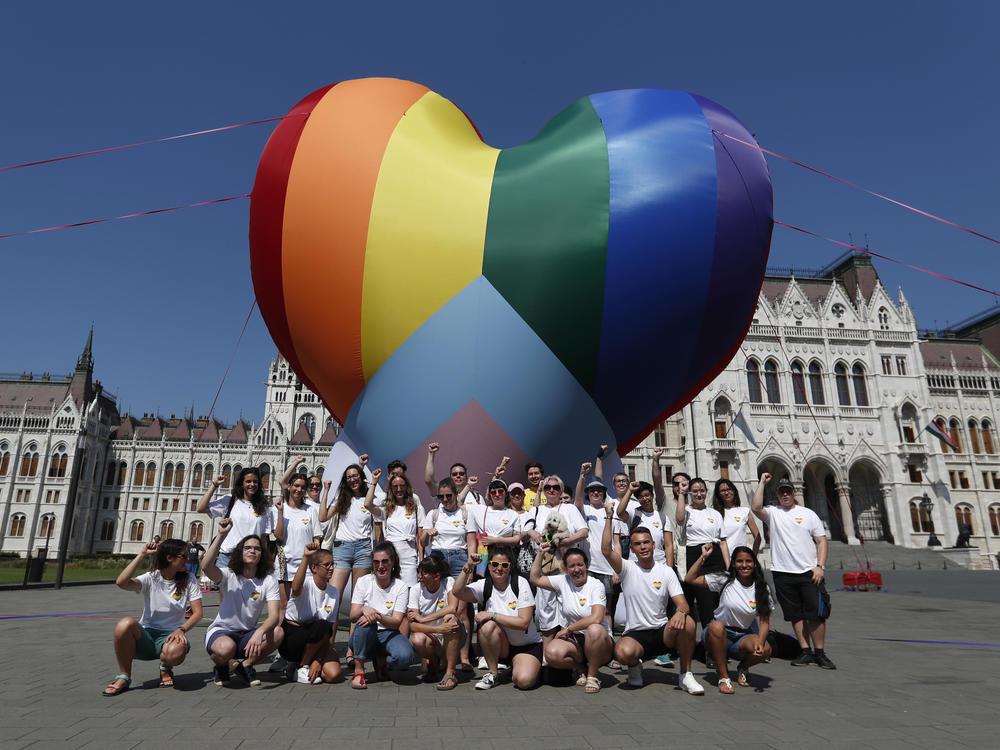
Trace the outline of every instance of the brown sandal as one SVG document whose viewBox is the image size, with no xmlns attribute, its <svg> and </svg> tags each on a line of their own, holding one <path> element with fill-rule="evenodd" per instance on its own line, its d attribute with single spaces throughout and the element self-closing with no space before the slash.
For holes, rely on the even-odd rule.
<svg viewBox="0 0 1000 750">
<path fill-rule="evenodd" d="M 444 691 L 451 690 L 457 687 L 458 683 L 456 675 L 452 673 L 446 673 L 437 685 L 437 690 Z"/>
</svg>

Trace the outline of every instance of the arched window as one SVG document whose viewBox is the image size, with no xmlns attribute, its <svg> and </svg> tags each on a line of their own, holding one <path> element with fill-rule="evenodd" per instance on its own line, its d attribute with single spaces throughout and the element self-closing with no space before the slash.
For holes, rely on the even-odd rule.
<svg viewBox="0 0 1000 750">
<path fill-rule="evenodd" d="M 808 404 L 806 393 L 804 369 L 802 363 L 798 361 L 794 361 L 791 365 L 791 371 L 793 390 L 793 396 L 795 404 Z"/>
<path fill-rule="evenodd" d="M 318 466 L 315 473 L 317 477 L 322 477 L 325 469 L 325 466 Z"/>
<path fill-rule="evenodd" d="M 222 476 L 225 478 L 221 486 L 224 488 L 230 488 L 232 481 L 233 471 L 231 465 L 225 464 L 222 469 Z"/>
<path fill-rule="evenodd" d="M 144 522 L 137 520 L 131 522 L 129 539 L 134 542 L 139 541 L 143 541 L 144 535 Z"/>
<path fill-rule="evenodd" d="M 976 454 L 981 453 L 979 437 L 979 427 L 975 420 L 971 419 L 968 422 L 969 439 L 972 452 Z"/>
<path fill-rule="evenodd" d="M 150 487 L 155 486 L 156 466 L 154 462 L 150 462 L 147 466 L 146 473 L 145 486 Z"/>
<path fill-rule="evenodd" d="M 10 466 L 10 457 L 11 455 L 5 443 L 2 452 L 0 455 L 0 476 L 7 476 Z"/>
<path fill-rule="evenodd" d="M 214 469 L 214 465 L 210 463 L 205 465 L 204 472 L 204 478 L 202 486 L 206 486 L 215 479 Z"/>
<path fill-rule="evenodd" d="M 113 541 L 114 537 L 116 524 L 114 519 L 105 519 L 102 523 L 100 541 Z"/>
<path fill-rule="evenodd" d="M 203 473 L 203 467 L 201 463 L 196 463 L 193 468 L 191 478 L 191 488 L 201 488 L 203 481 L 202 477 Z"/>
<path fill-rule="evenodd" d="M 835 381 L 839 404 L 843 406 L 850 406 L 851 404 L 846 366 L 842 363 L 838 363 L 835 367 Z"/>
<path fill-rule="evenodd" d="M 239 464 L 235 464 L 233 467 L 233 474 L 234 478 L 238 476 L 242 470 L 242 466 Z"/>
<path fill-rule="evenodd" d="M 59 477 L 65 477 L 67 464 L 66 447 L 64 444 L 60 444 L 55 449 L 50 459 L 50 463 L 48 475 L 50 478 Z"/>
<path fill-rule="evenodd" d="M 29 476 L 34 477 L 37 473 L 38 463 L 39 457 L 37 451 L 37 445 L 32 442 L 26 449 L 22 455 L 22 461 L 21 465 L 20 476 Z"/>
<path fill-rule="evenodd" d="M 185 466 L 183 463 L 179 463 L 175 468 L 174 487 L 182 488 L 184 484 L 185 470 Z"/>
<path fill-rule="evenodd" d="M 928 512 L 925 506 L 920 502 L 912 499 L 909 504 L 911 520 L 912 530 L 917 533 L 930 531 L 930 520 Z"/>
<path fill-rule="evenodd" d="M 772 359 L 765 361 L 764 372 L 764 387 L 768 402 L 774 404 L 781 403 L 781 397 L 778 378 L 778 370 L 776 362 Z"/>
<path fill-rule="evenodd" d="M 960 424 L 956 418 L 952 418 L 949 423 L 948 433 L 952 441 L 958 448 L 957 452 L 961 453 L 963 448 L 960 433 Z"/>
<path fill-rule="evenodd" d="M 972 511 L 971 505 L 958 505 L 955 509 L 955 513 L 956 523 L 960 526 L 963 524 L 967 524 L 974 534 Z"/>
<path fill-rule="evenodd" d="M 885 307 L 881 307 L 878 312 L 878 316 L 879 328 L 882 330 L 888 330 L 889 326 L 889 318 L 888 311 Z"/>
<path fill-rule="evenodd" d="M 9 530 L 9 536 L 16 537 L 23 537 L 25 528 L 26 518 L 24 514 L 17 513 L 12 515 L 11 518 Z"/>
<path fill-rule="evenodd" d="M 865 380 L 865 372 L 864 368 L 860 363 L 856 363 L 852 369 L 852 377 L 854 389 L 855 400 L 856 406 L 869 406 L 869 402 Z"/>
<path fill-rule="evenodd" d="M 118 468 L 118 472 L 117 485 L 124 485 L 126 481 L 127 473 L 127 464 L 125 461 L 121 461 Z"/>
<path fill-rule="evenodd" d="M 305 425 L 311 439 L 315 439 L 315 417 L 311 414 L 305 414 L 300 418 L 299 423 Z"/>
<path fill-rule="evenodd" d="M 261 489 L 265 490 L 269 489 L 270 481 L 271 469 L 269 465 L 264 463 L 259 466 Z"/>
<path fill-rule="evenodd" d="M 988 420 L 983 420 L 981 424 L 981 433 L 983 446 L 985 454 L 994 454 L 995 451 L 992 437 L 991 424 Z M 0 472 L 1 475 L 5 472 Z"/>
<path fill-rule="evenodd" d="M 163 521 L 160 526 L 160 535 L 161 539 L 166 539 L 173 538 L 174 524 L 172 521 Z"/>
<path fill-rule="evenodd" d="M 51 514 L 42 515 L 39 536 L 44 539 L 50 539 L 54 536 L 55 516 Z"/>
<path fill-rule="evenodd" d="M 142 486 L 144 482 L 145 472 L 145 463 L 143 462 L 136 463 L 133 481 L 133 486 Z"/>
<path fill-rule="evenodd" d="M 174 471 L 174 465 L 171 461 L 165 464 L 162 477 L 163 487 L 169 487 L 173 485 Z"/>
<path fill-rule="evenodd" d="M 814 361 L 810 363 L 808 373 L 809 386 L 812 403 L 816 405 L 825 405 L 825 400 L 822 379 L 822 369 L 818 362 Z"/>
<path fill-rule="evenodd" d="M 189 535 L 189 539 L 195 542 L 200 542 L 202 539 L 204 526 L 201 522 L 195 521 L 190 524 Z"/>
<path fill-rule="evenodd" d="M 117 463 L 113 460 L 108 463 L 107 471 L 104 484 L 109 486 L 113 485 L 116 474 Z"/>
<path fill-rule="evenodd" d="M 988 510 L 991 533 L 995 536 L 1000 536 L 1000 505 L 991 505 Z"/>
<path fill-rule="evenodd" d="M 749 359 L 746 364 L 747 382 L 748 387 L 749 401 L 753 403 L 762 403 L 762 395 L 759 369 L 759 365 L 755 360 Z"/>
</svg>

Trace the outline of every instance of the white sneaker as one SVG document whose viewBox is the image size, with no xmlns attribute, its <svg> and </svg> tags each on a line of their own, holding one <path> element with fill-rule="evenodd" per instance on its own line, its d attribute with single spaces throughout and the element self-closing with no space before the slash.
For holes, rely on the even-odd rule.
<svg viewBox="0 0 1000 750">
<path fill-rule="evenodd" d="M 304 684 L 318 684 L 322 682 L 322 678 L 318 676 L 312 680 L 309 679 L 309 667 L 303 666 L 296 671 L 296 682 Z"/>
<path fill-rule="evenodd" d="M 275 658 L 269 667 L 268 671 L 271 673 L 279 673 L 284 671 L 288 665 L 288 663 L 284 658 L 280 657 Z"/>
<path fill-rule="evenodd" d="M 684 673 L 680 681 L 680 687 L 689 694 L 696 695 L 703 695 L 705 691 L 703 686 L 697 681 L 692 672 L 688 672 Z"/>
<path fill-rule="evenodd" d="M 643 683 L 642 668 L 641 663 L 628 667 L 627 685 L 634 687 L 642 687 Z"/>
<path fill-rule="evenodd" d="M 476 667 L 478 670 L 483 671 L 488 670 L 488 665 L 485 657 L 480 656 L 478 660 Z"/>
<path fill-rule="evenodd" d="M 484 690 L 490 689 L 496 686 L 497 682 L 497 675 L 492 672 L 486 672 L 480 680 L 474 685 L 475 689 Z"/>
</svg>

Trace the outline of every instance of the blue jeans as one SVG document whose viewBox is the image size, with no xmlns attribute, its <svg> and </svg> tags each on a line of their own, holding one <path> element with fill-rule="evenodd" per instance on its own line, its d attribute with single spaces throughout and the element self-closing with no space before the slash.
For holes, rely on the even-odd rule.
<svg viewBox="0 0 1000 750">
<path fill-rule="evenodd" d="M 357 658 L 368 660 L 372 660 L 380 656 L 386 656 L 387 668 L 395 670 L 406 670 L 415 659 L 415 653 L 408 639 L 397 630 L 379 630 L 377 624 L 364 626 L 357 625 L 349 639 L 349 647 Z"/>
<path fill-rule="evenodd" d="M 199 562 L 187 562 L 186 567 L 187 571 L 192 580 L 197 581 L 198 579 L 198 574 Z"/>
<path fill-rule="evenodd" d="M 467 549 L 432 549 L 429 555 L 445 561 L 449 565 L 451 577 L 457 577 L 464 567 L 468 560 L 468 556 Z"/>
</svg>

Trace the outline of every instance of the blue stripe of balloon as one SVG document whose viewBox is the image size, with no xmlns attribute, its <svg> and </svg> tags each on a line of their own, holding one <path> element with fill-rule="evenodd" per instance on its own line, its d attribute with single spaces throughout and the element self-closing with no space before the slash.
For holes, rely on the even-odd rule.
<svg viewBox="0 0 1000 750">
<path fill-rule="evenodd" d="M 562 470 L 579 466 L 602 443 L 613 444 L 614 435 L 606 419 L 574 377 L 492 285 L 482 275 L 457 294 L 402 343 L 371 378 L 349 412 L 343 428 L 357 444 L 373 456 L 405 457 L 470 400 L 474 398 L 530 457 Z M 399 394 L 416 393 L 417 397 L 404 402 Z"/>
<path fill-rule="evenodd" d="M 646 428 L 650 420 L 683 392 L 697 341 L 692 333 L 700 329 L 705 309 L 711 300 L 710 286 L 716 215 L 716 166 L 710 129 L 696 102 L 687 93 L 644 89 L 609 92 L 589 97 L 606 133 L 610 181 L 610 213 L 604 310 L 595 399 L 611 422 L 619 445 Z"/>
<path fill-rule="evenodd" d="M 772 224 L 772 192 L 766 163 L 761 151 L 714 135 L 718 186 L 718 202 L 714 260 L 711 279 L 712 301 L 707 310 L 700 330 L 693 332 L 697 345 L 690 364 L 689 378 L 698 388 L 698 374 L 707 375 L 703 363 L 718 349 L 717 341 L 730 341 L 736 346 L 755 310 L 759 289 L 765 270 Z M 730 111 L 710 100 L 693 95 L 711 128 L 752 143 L 753 137 Z"/>
</svg>

